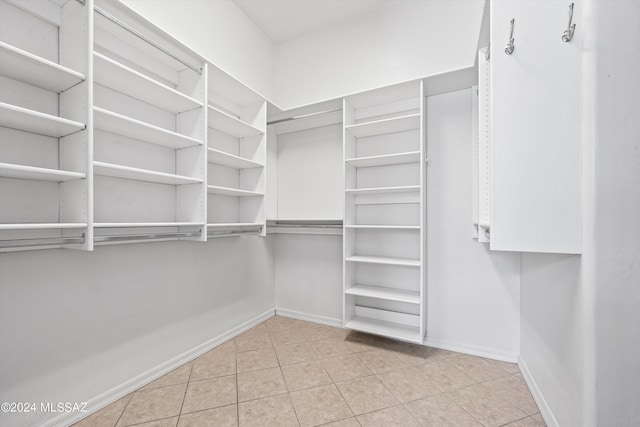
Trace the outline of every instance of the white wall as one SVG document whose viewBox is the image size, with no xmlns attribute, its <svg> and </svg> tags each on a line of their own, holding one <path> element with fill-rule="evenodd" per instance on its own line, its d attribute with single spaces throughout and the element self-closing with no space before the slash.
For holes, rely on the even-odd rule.
<svg viewBox="0 0 640 427">
<path fill-rule="evenodd" d="M 275 71 L 274 102 L 284 109 L 329 99 L 364 90 L 419 78 L 432 74 L 473 65 L 482 15 L 484 0 L 428 1 L 396 0 L 355 21 L 344 23 L 305 35 L 275 47 Z"/>
<path fill-rule="evenodd" d="M 127 5 L 164 30 L 175 37 L 219 67 L 257 92 L 269 99 L 273 98 L 274 47 L 272 43 L 252 21 L 230 0 L 121 0 Z"/>
<path fill-rule="evenodd" d="M 634 426 L 640 424 L 640 358 L 640 339 L 638 333 L 640 325 L 640 195 L 639 141 L 640 127 L 637 105 L 640 89 L 637 77 L 640 73 L 640 28 L 637 24 L 640 13 L 640 3 L 633 1 L 609 1 L 595 0 L 585 2 L 585 19 L 580 23 L 584 33 L 583 90 L 583 258 L 546 255 L 522 255 L 522 358 L 554 419 L 546 419 L 550 425 L 575 426 Z M 625 37 L 615 36 L 620 28 L 626 28 Z"/>
<path fill-rule="evenodd" d="M 586 348 L 583 341 L 584 315 L 584 290 L 580 280 L 581 256 L 523 253 L 521 260 L 521 359 L 524 367 L 532 376 L 546 403 L 542 405 L 542 409 L 550 425 L 573 426 L 578 427 L 583 426 L 583 358 Z M 545 405 L 550 409 L 550 413 L 545 413 Z"/>
<path fill-rule="evenodd" d="M 471 137 L 471 89 L 427 98 L 427 150 L 429 161 L 427 169 L 427 342 L 451 349 L 515 361 L 519 352 L 519 275 L 520 263 L 519 254 L 506 252 L 490 252 L 487 246 L 472 239 L 470 231 L 472 214 Z"/>
<path fill-rule="evenodd" d="M 276 311 L 286 314 L 309 319 L 341 326 L 342 322 L 342 306 L 343 294 L 342 271 L 342 236 L 320 235 L 300 235 L 278 234 L 275 238 L 275 267 Z"/>
<path fill-rule="evenodd" d="M 595 256 L 595 281 L 589 288 L 594 291 L 596 415 L 596 425 L 601 426 L 640 426 L 640 183 L 640 126 L 638 102 L 640 94 L 640 1 L 597 1 L 594 13 L 596 20 L 594 39 L 596 50 L 595 74 L 596 94 L 594 102 L 596 110 L 595 131 L 595 218 L 593 231 Z M 624 37 L 616 36 L 621 28 L 625 28 Z"/>
<path fill-rule="evenodd" d="M 237 237 L 215 239 L 209 243 L 175 242 L 124 245 L 98 247 L 94 253 L 65 250 L 46 250 L 0 254 L 0 381 L 2 385 L 0 396 L 1 402 L 84 402 L 123 384 L 273 308 L 273 243 L 271 238 Z M 0 424 L 15 426 L 41 425 L 56 414 L 39 413 L 0 416 Z"/>
</svg>

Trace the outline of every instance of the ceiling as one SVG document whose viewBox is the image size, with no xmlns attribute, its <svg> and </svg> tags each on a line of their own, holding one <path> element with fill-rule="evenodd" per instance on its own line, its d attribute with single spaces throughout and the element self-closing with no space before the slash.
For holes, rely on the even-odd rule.
<svg viewBox="0 0 640 427">
<path fill-rule="evenodd" d="M 274 44 L 283 43 L 308 33 L 346 21 L 354 19 L 394 0 L 233 0 L 236 5 L 269 37 Z"/>
</svg>

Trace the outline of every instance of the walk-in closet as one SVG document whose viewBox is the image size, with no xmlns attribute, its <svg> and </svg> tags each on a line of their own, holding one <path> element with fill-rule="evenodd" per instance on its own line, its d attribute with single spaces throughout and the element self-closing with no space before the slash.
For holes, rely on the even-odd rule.
<svg viewBox="0 0 640 427">
<path fill-rule="evenodd" d="M 640 269 L 640 107 L 640 1 L 615 0 L 0 0 L 0 425 L 9 427 L 426 426 L 634 427 L 640 424 Z"/>
</svg>

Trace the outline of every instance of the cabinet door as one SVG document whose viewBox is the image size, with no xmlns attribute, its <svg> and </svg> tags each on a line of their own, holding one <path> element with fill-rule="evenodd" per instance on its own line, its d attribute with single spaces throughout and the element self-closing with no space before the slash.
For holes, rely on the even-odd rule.
<svg viewBox="0 0 640 427">
<path fill-rule="evenodd" d="M 581 2 L 575 2 L 572 21 L 578 25 L 571 42 L 563 42 L 561 37 L 568 24 L 570 2 L 557 0 L 547 1 L 498 0 L 491 3 L 491 46 L 490 73 L 492 177 L 491 226 L 491 250 L 558 253 L 581 253 L 581 139 L 580 124 L 581 102 L 581 51 L 582 43 Z M 513 35 L 515 49 L 510 56 L 504 52 L 508 41 L 511 19 L 515 19 Z"/>
</svg>

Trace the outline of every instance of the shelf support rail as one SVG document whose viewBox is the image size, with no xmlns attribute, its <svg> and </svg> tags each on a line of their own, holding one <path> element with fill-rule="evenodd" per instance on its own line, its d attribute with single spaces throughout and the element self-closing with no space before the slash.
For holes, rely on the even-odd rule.
<svg viewBox="0 0 640 427">
<path fill-rule="evenodd" d="M 191 65 L 158 44 L 141 33 L 107 12 L 100 8 L 94 5 L 94 11 L 108 20 L 119 26 L 162 52 L 177 61 L 199 74 L 202 74 L 202 70 Z"/>
</svg>

